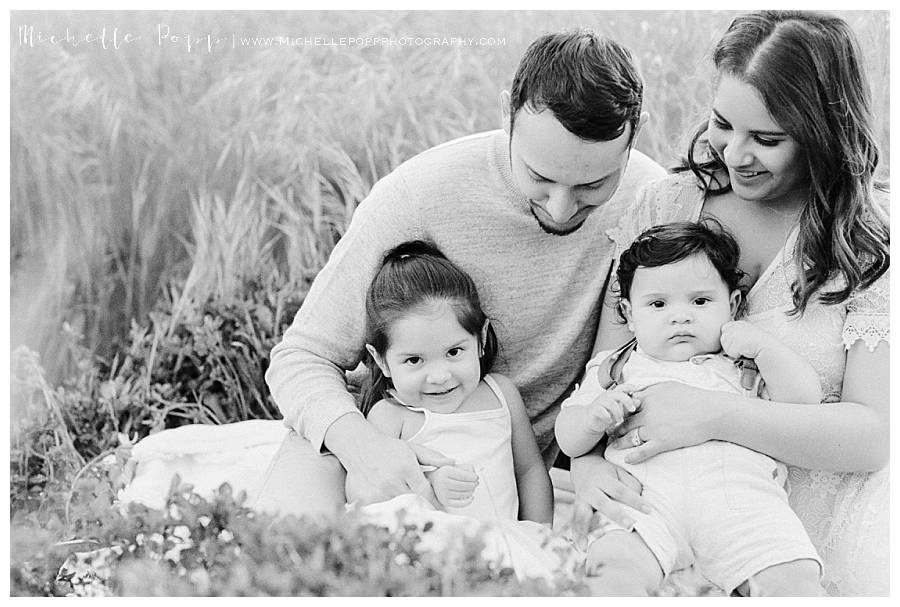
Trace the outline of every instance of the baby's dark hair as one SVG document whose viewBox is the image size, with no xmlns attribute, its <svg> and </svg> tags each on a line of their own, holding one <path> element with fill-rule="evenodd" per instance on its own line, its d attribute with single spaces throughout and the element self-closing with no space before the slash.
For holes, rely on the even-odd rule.
<svg viewBox="0 0 900 607">
<path fill-rule="evenodd" d="M 389 331 L 392 323 L 412 312 L 439 303 L 448 303 L 453 310 L 460 325 L 469 333 L 477 337 L 481 350 L 480 365 L 482 377 L 490 371 L 498 351 L 497 337 L 489 324 L 483 344 L 481 337 L 487 318 L 482 308 L 476 286 L 470 276 L 447 258 L 433 243 L 418 240 L 405 242 L 387 253 L 367 292 L 365 340 L 383 357 L 389 346 Z M 384 375 L 367 350 L 363 356 L 370 375 L 363 388 L 360 409 L 365 416 L 377 402 L 387 396 L 387 390 L 393 387 L 392 381 Z"/>
<path fill-rule="evenodd" d="M 630 299 L 630 293 L 635 271 L 640 267 L 650 268 L 672 264 L 697 254 L 704 254 L 716 269 L 730 292 L 736 289 L 741 290 L 743 303 L 746 287 L 742 284 L 745 274 L 738 267 L 740 256 L 740 248 L 733 236 L 716 219 L 708 218 L 698 222 L 674 222 L 655 226 L 641 233 L 620 257 L 617 271 L 618 297 L 624 300 Z M 619 315 L 624 322 L 621 307 L 617 308 Z"/>
</svg>

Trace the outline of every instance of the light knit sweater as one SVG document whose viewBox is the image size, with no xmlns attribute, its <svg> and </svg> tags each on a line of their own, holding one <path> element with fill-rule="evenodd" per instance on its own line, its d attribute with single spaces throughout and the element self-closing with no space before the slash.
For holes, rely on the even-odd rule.
<svg viewBox="0 0 900 607">
<path fill-rule="evenodd" d="M 448 258 L 470 274 L 476 283 L 483 307 L 497 335 L 501 350 L 492 371 L 507 375 L 520 390 L 546 463 L 551 464 L 558 452 L 552 431 L 560 403 L 572 390 L 589 357 L 595 339 L 602 289 L 615 248 L 606 231 L 616 226 L 626 206 L 634 202 L 638 188 L 665 175 L 662 168 L 646 156 L 634 150 L 616 196 L 588 217 L 582 228 L 564 237 L 544 233 L 531 213 L 528 201 L 514 184 L 510 170 L 509 139 L 503 131 L 491 131 L 451 141 L 417 155 L 380 180 L 357 209 L 347 231 L 316 278 L 299 312 L 273 352 L 266 378 L 274 399 L 288 424 L 320 451 L 328 427 L 341 416 L 358 412 L 353 396 L 347 391 L 345 371 L 358 367 L 364 347 L 364 303 L 367 289 L 386 252 L 407 239 L 432 240 Z"/>
</svg>

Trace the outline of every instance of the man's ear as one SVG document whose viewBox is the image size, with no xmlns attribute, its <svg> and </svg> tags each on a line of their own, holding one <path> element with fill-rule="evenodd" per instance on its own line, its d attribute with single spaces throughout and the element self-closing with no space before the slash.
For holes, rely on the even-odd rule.
<svg viewBox="0 0 900 607">
<path fill-rule="evenodd" d="M 736 319 L 735 318 L 740 308 L 742 300 L 742 292 L 738 289 L 736 289 L 731 292 L 729 300 L 730 302 L 730 308 L 732 319 Z"/>
<path fill-rule="evenodd" d="M 509 91 L 505 90 L 500 93 L 499 103 L 500 101 L 500 114 L 501 128 L 505 131 L 507 135 L 510 135 L 510 95 Z"/>
<path fill-rule="evenodd" d="M 649 112 L 643 111 L 640 116 L 637 124 L 631 137 L 631 143 L 632 149 L 642 129 L 649 119 Z"/>
<path fill-rule="evenodd" d="M 632 312 L 631 304 L 628 300 L 623 298 L 624 299 L 620 299 L 618 304 L 623 315 L 625 317 L 628 329 L 634 334 L 634 328 Z"/>
<path fill-rule="evenodd" d="M 378 367 L 381 371 L 385 377 L 391 377 L 390 372 L 385 360 L 379 354 L 375 348 L 370 344 L 366 344 L 365 346 L 367 350 L 372 357 Z"/>
</svg>

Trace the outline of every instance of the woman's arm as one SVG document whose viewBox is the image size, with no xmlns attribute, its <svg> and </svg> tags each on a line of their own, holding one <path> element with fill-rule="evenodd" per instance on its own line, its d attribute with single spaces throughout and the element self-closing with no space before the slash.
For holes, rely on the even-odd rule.
<svg viewBox="0 0 900 607">
<path fill-rule="evenodd" d="M 641 409 L 621 426 L 618 434 L 622 436 L 640 427 L 640 437 L 647 443 L 632 450 L 628 461 L 636 463 L 663 452 L 712 440 L 722 440 L 742 445 L 789 464 L 808 468 L 833 471 L 871 471 L 880 469 L 887 463 L 889 455 L 889 344 L 882 340 L 871 353 L 861 339 L 852 345 L 847 357 L 841 402 L 813 406 L 791 403 L 771 402 L 693 388 L 673 382 L 658 384 L 635 394 L 641 402 Z M 630 435 L 619 439 L 622 445 L 630 444 Z"/>
<path fill-rule="evenodd" d="M 503 375 L 492 374 L 506 397 L 511 419 L 512 437 L 512 449 L 519 502 L 519 519 L 533 521 L 550 526 L 553 520 L 553 493 L 551 481 L 543 460 L 521 397 L 513 382 Z"/>
<path fill-rule="evenodd" d="M 728 322 L 721 329 L 721 342 L 724 353 L 734 358 L 743 357 L 753 359 L 764 382 L 769 400 L 797 403 L 818 404 L 822 401 L 822 391 L 820 377 L 807 359 L 801 356 L 769 332 L 745 320 Z"/>
</svg>

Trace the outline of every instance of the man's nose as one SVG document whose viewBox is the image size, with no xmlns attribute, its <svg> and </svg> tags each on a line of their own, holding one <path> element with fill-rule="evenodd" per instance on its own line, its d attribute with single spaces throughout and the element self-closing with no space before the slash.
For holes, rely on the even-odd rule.
<svg viewBox="0 0 900 607">
<path fill-rule="evenodd" d="M 546 205 L 546 211 L 555 222 L 560 223 L 564 223 L 571 219 L 578 210 L 575 197 L 571 189 L 566 186 L 556 186 L 550 193 Z"/>
</svg>

